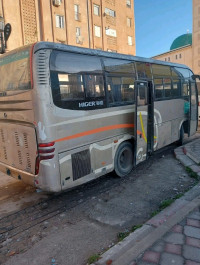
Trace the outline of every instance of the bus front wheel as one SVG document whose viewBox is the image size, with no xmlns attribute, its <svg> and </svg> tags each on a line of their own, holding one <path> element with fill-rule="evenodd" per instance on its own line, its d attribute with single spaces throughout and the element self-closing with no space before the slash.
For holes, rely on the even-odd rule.
<svg viewBox="0 0 200 265">
<path fill-rule="evenodd" d="M 120 144 L 116 152 L 114 162 L 114 168 L 115 172 L 119 177 L 123 177 L 127 175 L 132 171 L 134 164 L 133 146 L 132 145 L 130 142 L 124 142 Z"/>
<path fill-rule="evenodd" d="M 183 125 L 181 125 L 180 132 L 179 141 L 178 139 L 177 143 L 179 146 L 183 145 L 184 135 L 184 130 Z"/>
</svg>

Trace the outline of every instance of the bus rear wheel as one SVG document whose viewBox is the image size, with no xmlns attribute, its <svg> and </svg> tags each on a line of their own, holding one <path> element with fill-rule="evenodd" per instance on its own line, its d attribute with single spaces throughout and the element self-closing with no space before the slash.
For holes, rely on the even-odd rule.
<svg viewBox="0 0 200 265">
<path fill-rule="evenodd" d="M 127 175 L 132 171 L 134 164 L 133 146 L 132 145 L 130 142 L 124 142 L 120 144 L 116 152 L 114 162 L 114 168 L 115 172 L 119 177 L 123 177 Z"/>
</svg>

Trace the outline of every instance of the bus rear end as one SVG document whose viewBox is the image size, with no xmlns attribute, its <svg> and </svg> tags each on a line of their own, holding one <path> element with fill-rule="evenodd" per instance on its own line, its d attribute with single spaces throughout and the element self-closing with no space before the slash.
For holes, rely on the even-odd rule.
<svg viewBox="0 0 200 265">
<path fill-rule="evenodd" d="M 1 77 L 0 84 L 0 159 L 0 170 L 8 175 L 16 178 L 32 185 L 34 185 L 35 168 L 37 153 L 37 144 L 34 121 L 34 119 L 31 73 L 31 55 L 33 46 L 27 46 L 4 55 L 0 59 L 0 73 Z"/>
</svg>

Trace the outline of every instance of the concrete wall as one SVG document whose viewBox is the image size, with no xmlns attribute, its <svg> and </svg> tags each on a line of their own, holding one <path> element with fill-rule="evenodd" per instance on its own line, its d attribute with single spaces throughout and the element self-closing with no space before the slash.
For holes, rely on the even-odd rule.
<svg viewBox="0 0 200 265">
<path fill-rule="evenodd" d="M 200 75 L 200 1 L 198 0 L 193 0 L 193 69 L 195 73 Z"/>
</svg>

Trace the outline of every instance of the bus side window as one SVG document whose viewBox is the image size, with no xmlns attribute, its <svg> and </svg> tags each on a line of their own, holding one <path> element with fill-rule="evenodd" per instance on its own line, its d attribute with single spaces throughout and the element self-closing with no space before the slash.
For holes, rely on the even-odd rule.
<svg viewBox="0 0 200 265">
<path fill-rule="evenodd" d="M 163 99 L 163 93 L 164 95 L 163 91 L 164 93 L 163 89 L 164 91 L 163 80 L 161 79 L 154 79 L 155 91 L 155 98 L 158 99 Z"/>
<path fill-rule="evenodd" d="M 135 101 L 135 96 L 134 85 L 135 79 L 131 77 L 127 76 L 108 76 L 106 80 L 107 84 L 108 98 L 108 102 L 110 106 L 118 105 L 131 104 Z"/>
<path fill-rule="evenodd" d="M 172 90 L 171 79 L 167 78 L 165 79 L 164 80 L 164 88 L 165 98 L 170 98 L 172 94 Z"/>
<path fill-rule="evenodd" d="M 138 106 L 142 106 L 147 105 L 147 86 L 145 85 L 141 85 L 139 86 L 138 87 L 138 94 L 137 98 Z"/>
<path fill-rule="evenodd" d="M 87 98 L 96 98 L 103 97 L 105 96 L 104 85 L 103 76 L 101 75 L 96 75 L 90 74 L 92 75 L 84 75 L 84 83 L 86 95 Z"/>
<path fill-rule="evenodd" d="M 187 81 L 183 83 L 182 84 L 182 96 L 189 96 L 189 82 Z"/>
<path fill-rule="evenodd" d="M 191 103 L 192 105 L 196 105 L 197 104 L 196 89 L 195 83 L 191 83 Z"/>
<path fill-rule="evenodd" d="M 173 79 L 173 86 L 172 93 L 172 97 L 180 97 L 181 91 L 181 80 L 179 79 Z"/>
</svg>

